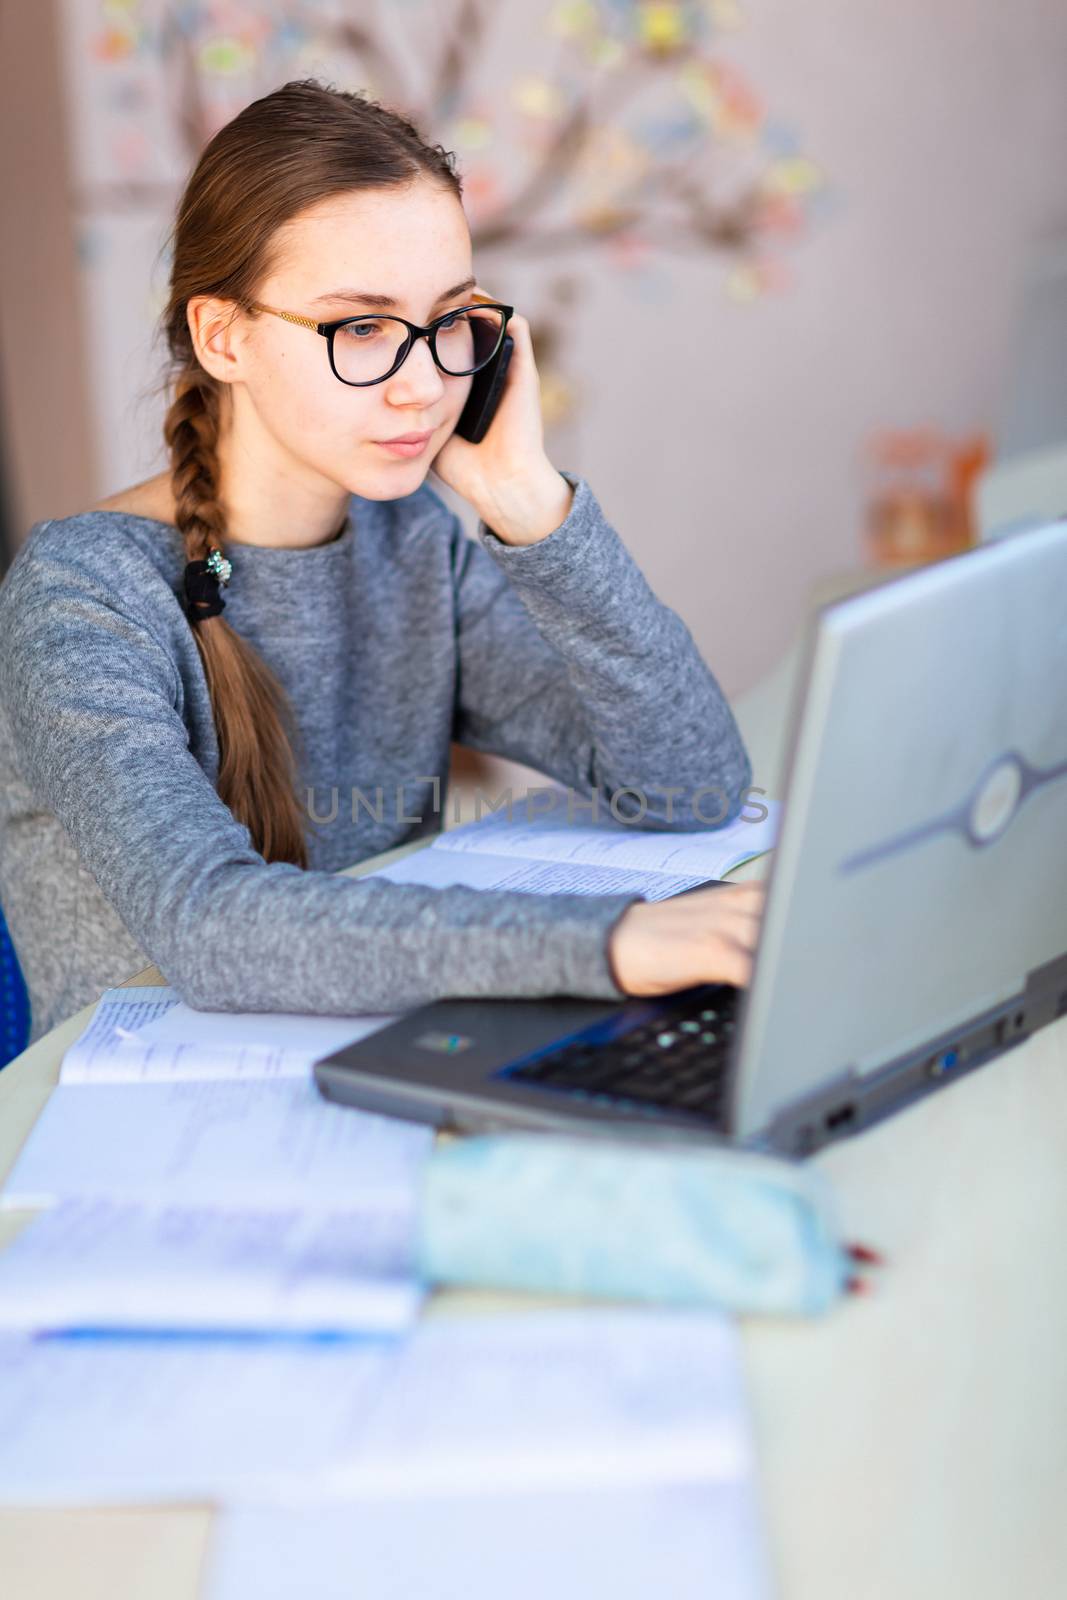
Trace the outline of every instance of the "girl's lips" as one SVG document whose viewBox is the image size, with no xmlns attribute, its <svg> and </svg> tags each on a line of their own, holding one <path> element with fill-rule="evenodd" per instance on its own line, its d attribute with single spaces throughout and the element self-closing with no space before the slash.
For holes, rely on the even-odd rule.
<svg viewBox="0 0 1067 1600">
<path fill-rule="evenodd" d="M 379 446 L 401 457 L 415 457 L 424 451 L 432 438 L 432 432 L 409 439 L 398 439 L 382 441 L 375 441 Z"/>
</svg>

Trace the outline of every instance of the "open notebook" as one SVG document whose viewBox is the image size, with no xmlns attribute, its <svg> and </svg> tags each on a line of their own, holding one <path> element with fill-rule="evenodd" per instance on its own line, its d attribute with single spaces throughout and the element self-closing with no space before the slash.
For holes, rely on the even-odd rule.
<svg viewBox="0 0 1067 1600">
<path fill-rule="evenodd" d="M 392 1209 L 408 1205 L 432 1139 L 427 1129 L 398 1120 L 327 1106 L 315 1090 L 309 1069 L 316 1054 L 363 1036 L 388 1022 L 392 1015 L 333 1017 L 195 1012 L 168 986 L 106 990 L 88 1026 L 64 1057 L 58 1084 L 38 1118 L 0 1194 L 0 1208 L 38 1207 L 83 1197 L 176 1204 L 342 1210 L 357 1198 Z"/>
<path fill-rule="evenodd" d="M 595 822 L 569 822 L 564 799 L 539 815 L 536 808 L 546 798 L 540 790 L 535 801 L 513 803 L 510 816 L 503 810 L 439 834 L 433 844 L 371 874 L 391 881 L 441 887 L 459 884 L 482 889 L 506 889 L 538 893 L 639 894 L 650 900 L 663 899 L 711 879 L 721 879 L 743 863 L 773 849 L 778 834 L 780 803 L 766 798 L 746 805 L 740 818 L 722 828 L 693 831 L 657 831 L 605 816 Z"/>
</svg>

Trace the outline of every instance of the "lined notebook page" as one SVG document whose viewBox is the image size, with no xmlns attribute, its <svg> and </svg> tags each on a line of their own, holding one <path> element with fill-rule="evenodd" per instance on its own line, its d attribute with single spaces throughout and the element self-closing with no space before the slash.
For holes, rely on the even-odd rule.
<svg viewBox="0 0 1067 1600">
<path fill-rule="evenodd" d="M 432 844 L 372 874 L 392 881 L 441 887 L 459 884 L 481 889 L 509 889 L 532 893 L 639 894 L 650 900 L 663 899 L 712 879 L 721 879 L 742 863 L 773 848 L 778 832 L 780 803 L 770 800 L 759 802 L 767 817 L 751 822 L 739 818 L 726 827 L 709 831 L 661 832 L 604 819 L 594 824 L 568 823 L 565 807 L 527 821 L 525 803 L 516 801 L 509 821 L 506 809 L 440 834 Z"/>
<path fill-rule="evenodd" d="M 397 1020 L 398 1014 L 370 1014 L 346 1017 L 275 1013 L 200 1012 L 186 1005 L 171 987 L 161 986 L 106 990 L 87 1028 L 64 1055 L 60 1076 L 63 1083 L 107 1083 L 307 1078 L 314 1061 Z"/>
</svg>

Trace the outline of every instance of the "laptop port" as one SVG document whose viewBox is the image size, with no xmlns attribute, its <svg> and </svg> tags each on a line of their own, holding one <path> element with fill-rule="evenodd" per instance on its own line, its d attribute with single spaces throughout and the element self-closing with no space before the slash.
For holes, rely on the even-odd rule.
<svg viewBox="0 0 1067 1600">
<path fill-rule="evenodd" d="M 934 1077 L 939 1077 L 954 1069 L 958 1065 L 960 1058 L 958 1050 L 954 1048 L 945 1051 L 939 1055 L 931 1058 L 928 1067 L 930 1075 Z"/>
<path fill-rule="evenodd" d="M 825 1116 L 824 1120 L 826 1129 L 832 1131 L 849 1124 L 855 1120 L 855 1105 L 850 1102 L 836 1108 Z"/>
</svg>

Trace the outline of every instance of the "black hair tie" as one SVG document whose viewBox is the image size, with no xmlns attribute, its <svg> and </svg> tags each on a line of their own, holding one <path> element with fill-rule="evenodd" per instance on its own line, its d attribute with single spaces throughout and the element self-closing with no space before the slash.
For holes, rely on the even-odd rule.
<svg viewBox="0 0 1067 1600">
<path fill-rule="evenodd" d="M 185 608 L 188 621 L 193 625 L 221 613 L 226 605 L 221 595 L 220 586 L 228 585 L 232 572 L 232 564 L 214 547 L 207 558 L 187 562 L 184 573 Z"/>
</svg>

